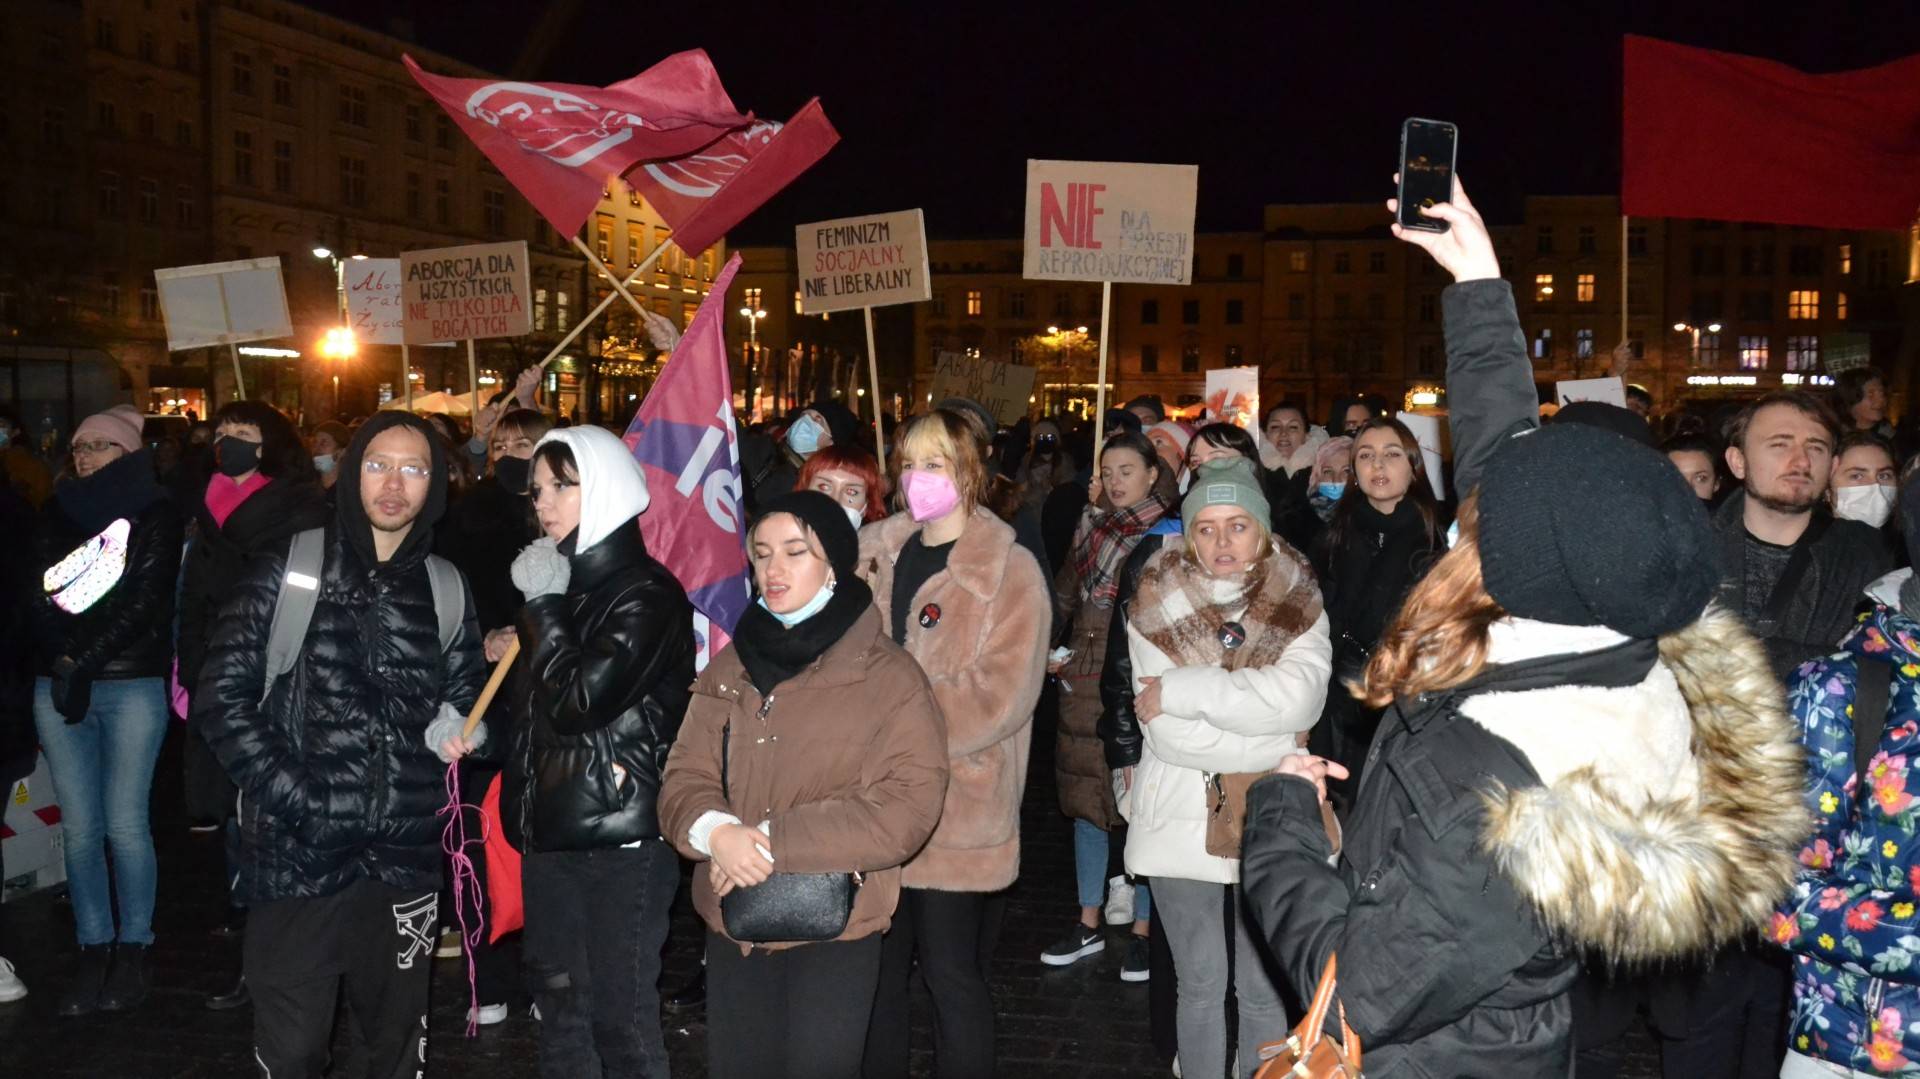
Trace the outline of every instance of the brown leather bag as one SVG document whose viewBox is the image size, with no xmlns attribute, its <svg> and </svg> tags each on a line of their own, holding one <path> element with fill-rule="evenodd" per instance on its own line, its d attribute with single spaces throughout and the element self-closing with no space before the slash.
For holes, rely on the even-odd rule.
<svg viewBox="0 0 1920 1079">
<path fill-rule="evenodd" d="M 1267 772 L 1248 773 L 1207 773 L 1208 819 L 1205 843 L 1206 852 L 1217 857 L 1237 859 L 1241 857 L 1245 823 L 1248 791 L 1254 782 L 1273 773 Z M 1341 827 L 1330 805 L 1323 800 L 1320 805 L 1323 826 L 1332 845 L 1332 852 L 1337 855 L 1341 849 L 1342 837 Z"/>
<path fill-rule="evenodd" d="M 1285 1041 L 1265 1044 L 1260 1049 L 1260 1064 L 1253 1079 L 1362 1079 L 1362 1048 L 1359 1038 L 1346 1023 L 1343 1005 L 1339 1006 L 1340 1041 L 1336 1042 L 1325 1034 L 1325 1020 L 1335 1000 L 1337 955 L 1330 955 L 1307 1013 Z"/>
</svg>

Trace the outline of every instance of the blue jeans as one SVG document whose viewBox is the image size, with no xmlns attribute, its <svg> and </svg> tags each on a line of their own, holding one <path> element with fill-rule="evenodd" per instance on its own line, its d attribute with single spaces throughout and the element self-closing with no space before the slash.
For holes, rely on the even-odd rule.
<svg viewBox="0 0 1920 1079">
<path fill-rule="evenodd" d="M 67 873 L 79 945 L 151 944 L 157 868 L 149 819 L 150 789 L 168 718 L 163 678 L 97 680 L 92 686 L 89 710 L 81 722 L 70 724 L 53 708 L 49 678 L 35 679 L 34 716 L 39 739 L 46 755 L 61 813 Z M 117 887 L 110 887 L 106 848 L 111 845 Z M 113 897 L 117 895 L 119 927 L 116 939 Z"/>
<path fill-rule="evenodd" d="M 1110 835 L 1087 820 L 1074 819 L 1073 827 L 1076 880 L 1080 907 L 1101 907 L 1105 901 Z M 1140 883 L 1134 886 L 1134 918 L 1138 921 L 1147 921 L 1151 913 L 1151 897 L 1148 885 Z"/>
</svg>

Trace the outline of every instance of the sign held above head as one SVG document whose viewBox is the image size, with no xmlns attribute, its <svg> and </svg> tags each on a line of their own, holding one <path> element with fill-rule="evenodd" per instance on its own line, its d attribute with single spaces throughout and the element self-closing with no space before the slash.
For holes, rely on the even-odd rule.
<svg viewBox="0 0 1920 1079">
<path fill-rule="evenodd" d="M 1028 160 L 1027 171 L 1023 276 L 1033 280 L 1077 280 L 1174 285 L 1191 284 L 1198 167 L 1177 165 Z"/>
</svg>

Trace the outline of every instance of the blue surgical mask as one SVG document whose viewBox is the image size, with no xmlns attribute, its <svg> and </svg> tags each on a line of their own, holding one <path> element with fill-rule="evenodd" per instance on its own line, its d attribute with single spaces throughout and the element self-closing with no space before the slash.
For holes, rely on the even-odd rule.
<svg viewBox="0 0 1920 1079">
<path fill-rule="evenodd" d="M 1333 483 L 1324 483 L 1317 484 L 1317 491 L 1323 497 L 1331 501 L 1339 500 L 1343 495 L 1347 485 L 1343 482 Z"/>
<path fill-rule="evenodd" d="M 766 604 L 764 597 L 760 597 L 755 601 L 786 628 L 791 628 L 819 613 L 830 601 L 834 592 L 833 582 L 829 581 L 821 587 L 813 598 L 800 608 L 790 613 L 782 613 L 774 611 Z"/>
<path fill-rule="evenodd" d="M 321 454 L 313 456 L 313 462 L 316 469 L 322 476 L 329 474 L 334 470 L 336 463 L 334 456 L 330 454 Z"/>
<path fill-rule="evenodd" d="M 0 425 L 0 449 L 6 449 L 10 443 L 12 435 L 11 427 Z"/>
<path fill-rule="evenodd" d="M 803 415 L 788 428 L 784 440 L 794 452 L 804 456 L 810 455 L 818 450 L 820 445 L 820 438 L 823 433 L 821 426 L 811 416 Z"/>
</svg>

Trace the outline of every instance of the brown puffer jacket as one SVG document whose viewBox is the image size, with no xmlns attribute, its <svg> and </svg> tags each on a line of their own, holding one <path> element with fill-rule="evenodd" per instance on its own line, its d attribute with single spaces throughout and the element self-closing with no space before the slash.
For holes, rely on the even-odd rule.
<svg viewBox="0 0 1920 1079">
<path fill-rule="evenodd" d="M 1070 562 L 1056 577 L 1055 589 L 1061 621 L 1070 626 L 1064 645 L 1075 652 L 1059 674 L 1060 684 L 1055 767 L 1060 808 L 1068 817 L 1089 822 L 1107 831 L 1121 824 L 1102 741 L 1097 730 L 1103 708 L 1100 687 L 1113 609 L 1078 600 L 1079 579 Z"/>
<path fill-rule="evenodd" d="M 689 860 L 707 860 L 687 843 L 690 829 L 707 811 L 729 812 L 748 824 L 770 822 L 770 846 L 779 871 L 800 873 L 861 871 L 865 877 L 842 941 L 885 932 L 897 905 L 901 866 L 924 845 L 939 817 L 948 779 L 945 724 L 927 679 L 910 655 L 886 638 L 878 612 L 870 608 L 811 666 L 775 688 L 767 715 L 761 718 L 762 696 L 752 685 L 732 645 L 715 658 L 695 682 L 688 711 L 667 761 L 657 812 L 664 834 Z M 713 932 L 725 934 L 717 900 L 704 867 L 694 873 L 693 894 L 696 910 Z M 721 793 L 722 730 L 732 723 L 728 744 L 730 800 Z"/>
<path fill-rule="evenodd" d="M 923 851 L 904 870 L 905 886 L 946 891 L 996 891 L 1013 883 L 1019 867 L 1019 811 L 1030 755 L 1033 711 L 1043 682 L 1050 609 L 1044 578 L 1034 558 L 1017 544 L 1014 531 L 985 508 L 975 508 L 943 571 L 928 579 L 915 594 L 907 623 L 906 648 L 925 670 L 946 719 L 951 777 L 939 826 Z M 906 542 L 920 527 L 902 512 L 862 529 L 858 568 L 871 587 L 884 627 L 891 627 L 894 567 Z M 919 617 L 932 606 L 939 610 L 938 619 Z"/>
</svg>

